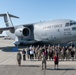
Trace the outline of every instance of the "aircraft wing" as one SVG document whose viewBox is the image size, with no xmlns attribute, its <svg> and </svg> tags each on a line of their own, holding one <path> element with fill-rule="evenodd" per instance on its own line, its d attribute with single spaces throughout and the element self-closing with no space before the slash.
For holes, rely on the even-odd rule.
<svg viewBox="0 0 76 75">
<path fill-rule="evenodd" d="M 23 26 L 26 25 L 24 26 L 29 26 L 35 24 L 33 23 L 29 24 L 23 24 Z"/>
<path fill-rule="evenodd" d="M 1 35 L 3 31 L 8 30 L 14 30 L 14 27 L 12 26 L 10 27 L 6 27 L 0 28 L 0 33 Z M 23 24 L 22 26 L 26 27 L 27 26 L 32 26 L 34 24 Z M 21 26 L 20 24 L 19 26 Z"/>
<path fill-rule="evenodd" d="M 13 27 L 3 27 L 5 28 L 0 28 L 0 33 L 1 35 L 3 31 L 8 30 L 13 30 L 15 28 Z"/>
</svg>

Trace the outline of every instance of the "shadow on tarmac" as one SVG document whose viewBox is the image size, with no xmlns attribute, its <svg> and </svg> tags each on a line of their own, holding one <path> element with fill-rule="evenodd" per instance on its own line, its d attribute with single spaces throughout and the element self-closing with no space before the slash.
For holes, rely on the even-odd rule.
<svg viewBox="0 0 76 75">
<path fill-rule="evenodd" d="M 35 65 L 22 65 L 19 67 L 39 67 L 41 66 Z"/>
<path fill-rule="evenodd" d="M 56 69 L 50 68 L 45 69 L 48 70 L 76 70 L 76 68 L 60 68 Z"/>
<path fill-rule="evenodd" d="M 76 68 L 58 68 L 58 69 L 54 69 L 54 68 L 47 68 L 45 70 L 66 70 L 67 72 L 68 70 L 76 70 Z M 39 65 L 21 65 L 20 67 L 41 67 Z M 43 70 L 44 70 L 44 69 Z"/>
<path fill-rule="evenodd" d="M 8 47 L 0 47 L 1 50 L 5 52 L 12 52 L 12 48 L 13 48 L 15 47 L 11 47 L 7 46 Z"/>
<path fill-rule="evenodd" d="M 18 51 L 13 51 L 13 48 L 15 48 L 15 46 L 8 46 L 6 47 L 0 47 L 0 51 L 1 50 L 5 52 L 16 52 Z M 19 50 L 24 48 L 26 47 L 21 46 L 23 47 L 18 47 Z"/>
</svg>

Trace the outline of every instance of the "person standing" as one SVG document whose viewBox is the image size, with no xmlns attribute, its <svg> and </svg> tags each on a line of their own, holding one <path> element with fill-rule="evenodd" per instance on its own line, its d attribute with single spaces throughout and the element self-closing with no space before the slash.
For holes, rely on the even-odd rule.
<svg viewBox="0 0 76 75">
<path fill-rule="evenodd" d="M 21 61 L 22 57 L 20 51 L 18 51 L 17 56 L 17 60 L 19 67 L 21 65 Z"/>
<path fill-rule="evenodd" d="M 30 60 L 34 60 L 34 52 L 31 48 L 30 53 Z"/>
<path fill-rule="evenodd" d="M 74 55 L 75 53 L 73 49 L 71 50 L 71 54 L 72 62 L 74 59 Z"/>
<path fill-rule="evenodd" d="M 42 69 L 43 71 L 43 67 L 45 67 L 46 70 L 46 57 L 43 51 L 42 56 Z M 44 66 L 43 66 L 43 65 L 44 65 Z"/>
<path fill-rule="evenodd" d="M 24 48 L 22 51 L 23 57 L 24 62 L 26 59 L 26 52 Z"/>
<path fill-rule="evenodd" d="M 31 49 L 27 48 L 27 58 L 30 59 L 30 50 Z"/>
<path fill-rule="evenodd" d="M 54 58 L 54 69 L 58 68 L 56 69 L 58 69 L 59 58 L 57 54 L 58 53 L 55 53 Z"/>
</svg>

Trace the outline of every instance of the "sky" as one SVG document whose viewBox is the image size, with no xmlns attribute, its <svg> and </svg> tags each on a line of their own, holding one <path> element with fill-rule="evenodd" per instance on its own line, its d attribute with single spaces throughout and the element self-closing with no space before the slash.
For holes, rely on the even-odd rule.
<svg viewBox="0 0 76 75">
<path fill-rule="evenodd" d="M 17 16 L 21 18 L 18 18 L 20 19 L 12 18 L 12 21 L 15 27 L 15 25 L 25 24 L 34 23 L 42 21 L 49 21 L 57 19 L 69 19 L 76 20 L 76 0 L 0 0 L 0 13 L 4 13 L 9 12 L 9 13 Z M 4 21 L 2 17 L 0 17 L 0 28 L 5 27 L 6 27 Z M 4 31 L 3 34 L 0 35 L 6 35 Z"/>
</svg>

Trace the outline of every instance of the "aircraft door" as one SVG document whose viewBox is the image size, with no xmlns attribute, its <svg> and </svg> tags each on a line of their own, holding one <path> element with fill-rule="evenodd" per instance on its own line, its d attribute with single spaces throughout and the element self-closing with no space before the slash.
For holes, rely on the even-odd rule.
<svg viewBox="0 0 76 75">
<path fill-rule="evenodd" d="M 54 42 L 59 42 L 60 43 L 61 32 L 60 29 L 53 29 L 51 36 L 51 40 Z"/>
<path fill-rule="evenodd" d="M 49 38 L 48 33 L 49 31 L 48 30 L 44 30 L 42 33 L 42 40 L 46 41 L 50 39 L 47 38 Z"/>
</svg>

